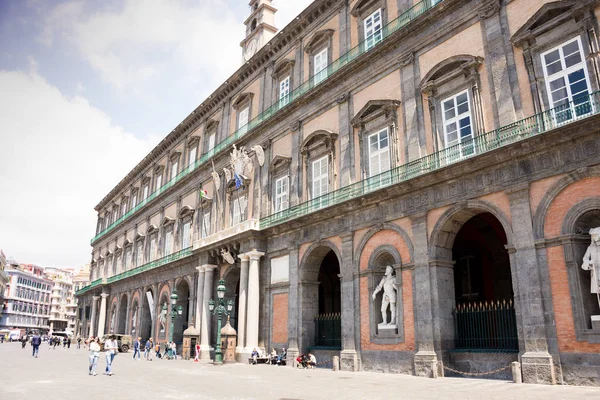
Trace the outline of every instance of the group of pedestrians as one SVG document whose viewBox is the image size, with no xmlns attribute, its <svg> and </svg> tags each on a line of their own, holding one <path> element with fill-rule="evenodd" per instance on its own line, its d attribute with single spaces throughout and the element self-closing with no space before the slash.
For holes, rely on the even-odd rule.
<svg viewBox="0 0 600 400">
<path fill-rule="evenodd" d="M 114 359 L 118 352 L 118 344 L 115 336 L 110 336 L 104 343 L 104 353 L 106 362 L 105 375 L 111 376 L 113 375 L 112 366 Z M 97 366 L 101 351 L 100 338 L 91 337 L 89 344 L 89 375 L 97 376 Z"/>
<path fill-rule="evenodd" d="M 149 338 L 144 344 L 141 337 L 138 337 L 133 344 L 133 360 L 138 361 L 141 359 L 141 354 L 143 350 L 144 354 L 144 359 L 148 361 L 152 361 L 152 353 L 154 352 L 155 357 L 158 359 L 171 359 L 176 358 L 176 343 L 172 342 L 168 342 L 163 344 L 158 343 L 154 344 L 153 339 Z"/>
</svg>

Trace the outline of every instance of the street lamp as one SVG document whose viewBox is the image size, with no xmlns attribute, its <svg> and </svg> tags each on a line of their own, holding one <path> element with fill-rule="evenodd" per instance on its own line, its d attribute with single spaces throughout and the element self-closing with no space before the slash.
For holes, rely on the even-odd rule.
<svg viewBox="0 0 600 400">
<path fill-rule="evenodd" d="M 178 298 L 176 291 L 175 291 L 170 295 L 171 305 L 171 309 L 170 316 L 171 318 L 168 341 L 173 343 L 173 338 L 174 322 L 175 318 L 181 316 L 183 312 L 183 307 L 180 305 L 176 306 Z M 166 301 L 163 305 L 162 310 L 165 315 L 167 315 L 167 306 Z"/>
<path fill-rule="evenodd" d="M 218 305 L 215 308 L 215 301 L 211 299 L 209 302 L 209 310 L 213 316 L 216 314 L 218 315 L 217 338 L 215 353 L 214 364 L 222 364 L 223 361 L 221 345 L 221 333 L 222 317 L 230 315 L 233 308 L 234 303 L 231 299 L 225 303 L 224 296 L 226 291 L 225 282 L 223 279 L 220 279 L 217 288 Z"/>
</svg>

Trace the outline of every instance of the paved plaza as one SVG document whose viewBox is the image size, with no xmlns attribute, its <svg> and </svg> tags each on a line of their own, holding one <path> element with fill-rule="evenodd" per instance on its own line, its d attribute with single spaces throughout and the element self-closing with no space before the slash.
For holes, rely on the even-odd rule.
<svg viewBox="0 0 600 400">
<path fill-rule="evenodd" d="M 32 358 L 29 344 L 23 351 L 19 343 L 5 343 L 0 346 L 0 355 L 3 365 L 0 381 L 0 399 L 31 399 L 35 398 L 68 400 L 119 399 L 278 399 L 282 400 L 319 399 L 433 399 L 437 400 L 454 399 L 578 399 L 600 399 L 600 388 L 559 386 L 521 385 L 500 381 L 454 378 L 430 379 L 394 374 L 335 372 L 323 369 L 303 370 L 265 365 L 254 366 L 239 364 L 216 367 L 207 363 L 159 360 L 134 362 L 131 357 L 133 353 L 122 353 L 117 356 L 113 365 L 114 376 L 102 375 L 105 366 L 104 357 L 100 359 L 97 376 L 89 376 L 87 351 L 73 347 L 69 350 L 58 348 L 54 350 L 49 349 L 47 343 L 41 346 L 39 359 Z"/>
</svg>

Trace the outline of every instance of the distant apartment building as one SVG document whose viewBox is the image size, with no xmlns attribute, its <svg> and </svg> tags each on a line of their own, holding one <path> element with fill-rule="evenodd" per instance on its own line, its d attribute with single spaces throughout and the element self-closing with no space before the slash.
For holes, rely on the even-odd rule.
<svg viewBox="0 0 600 400">
<path fill-rule="evenodd" d="M 90 284 L 89 274 L 90 272 L 89 268 L 89 264 L 87 264 L 75 275 L 74 275 L 72 279 L 73 283 L 73 288 L 74 292 L 78 291 Z M 78 319 L 76 319 L 76 323 L 74 332 L 76 336 L 80 336 L 80 326 L 79 322 L 84 318 L 84 312 L 87 312 L 89 314 L 90 311 L 89 306 L 87 309 L 81 308 L 79 311 Z M 77 308 L 78 303 L 78 299 L 74 296 L 74 303 Z"/>
<path fill-rule="evenodd" d="M 4 270 L 7 262 L 4 252 L 0 249 L 0 316 L 4 308 L 5 303 L 4 294 L 6 289 L 6 285 L 9 279 L 7 275 Z"/>
<path fill-rule="evenodd" d="M 74 270 L 69 270 L 50 267 L 45 269 L 46 276 L 54 282 L 51 294 L 50 315 L 49 324 L 50 322 L 50 332 L 66 332 L 73 333 L 75 330 L 76 310 L 77 306 L 74 297 L 74 286 L 73 282 Z"/>
<path fill-rule="evenodd" d="M 42 267 L 31 265 L 7 263 L 5 273 L 9 280 L 4 295 L 4 309 L 0 319 L 0 329 L 20 329 L 26 332 L 33 330 L 37 330 L 41 333 L 47 333 L 50 327 L 49 323 L 50 315 L 51 294 L 53 282 L 47 278 Z"/>
</svg>

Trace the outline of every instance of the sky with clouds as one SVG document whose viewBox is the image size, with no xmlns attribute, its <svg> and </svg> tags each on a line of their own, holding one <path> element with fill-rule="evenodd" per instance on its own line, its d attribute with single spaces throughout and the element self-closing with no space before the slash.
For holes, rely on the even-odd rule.
<svg viewBox="0 0 600 400">
<path fill-rule="evenodd" d="M 244 37 L 244 21 L 249 13 L 248 0 L 0 0 L 0 88 L 0 247 L 8 257 L 21 262 L 47 266 L 79 268 L 90 260 L 90 238 L 95 234 L 96 214 L 93 208 L 152 148 L 240 66 L 242 53 L 239 43 Z M 273 0 L 273 4 L 279 11 L 276 15 L 276 26 L 281 29 L 310 4 L 313 0 Z"/>
</svg>

